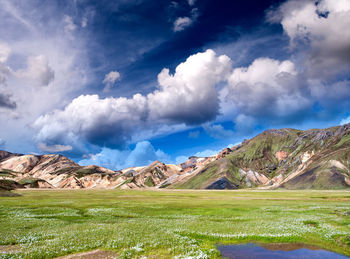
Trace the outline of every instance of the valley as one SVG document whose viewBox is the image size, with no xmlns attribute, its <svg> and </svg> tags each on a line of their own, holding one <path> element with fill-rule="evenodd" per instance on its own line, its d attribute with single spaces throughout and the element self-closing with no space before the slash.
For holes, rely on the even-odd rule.
<svg viewBox="0 0 350 259">
<path fill-rule="evenodd" d="M 165 164 L 160 161 L 155 161 L 149 165 L 125 169 L 105 168 L 95 165 L 81 166 L 64 156 L 56 154 L 36 155 L 29 155 L 15 154 L 0 150 L 0 188 L 4 189 L 31 188 L 80 189 L 84 188 L 111 189 L 240 189 L 248 188 L 271 189 L 350 189 L 350 123 L 345 125 L 322 129 L 299 130 L 286 128 L 266 130 L 255 137 L 230 148 L 226 148 L 216 155 L 209 157 L 189 157 L 187 161 L 178 165 L 172 164 Z"/>
<path fill-rule="evenodd" d="M 15 197 L 0 197 L 0 258 L 54 258 L 79 253 L 108 256 L 123 258 L 221 258 L 220 252 L 215 247 L 219 244 L 233 244 L 253 242 L 266 243 L 302 243 L 350 256 L 350 191 L 262 190 L 234 190 L 230 191 L 198 190 L 109 190 L 87 189 L 70 190 L 66 189 L 36 190 L 14 190 Z"/>
</svg>

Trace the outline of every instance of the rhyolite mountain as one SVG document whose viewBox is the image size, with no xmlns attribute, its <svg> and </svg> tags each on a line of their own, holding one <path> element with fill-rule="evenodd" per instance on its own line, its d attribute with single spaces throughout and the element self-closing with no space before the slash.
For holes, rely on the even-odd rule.
<svg viewBox="0 0 350 259">
<path fill-rule="evenodd" d="M 97 166 L 81 166 L 66 157 L 59 155 L 29 155 L 15 154 L 0 150 L 0 189 L 29 188 L 119 188 L 123 189 L 138 188 L 170 188 L 193 189 L 230 189 L 249 188 L 272 189 L 278 188 L 293 189 L 339 189 L 350 188 L 350 124 L 340 126 L 323 129 L 299 130 L 287 128 L 283 129 L 273 129 L 265 131 L 250 140 L 245 140 L 240 144 L 231 148 L 227 148 L 215 156 L 211 157 L 191 157 L 185 162 L 179 165 L 169 165 L 156 161 L 147 166 L 131 168 L 115 171 Z"/>
</svg>

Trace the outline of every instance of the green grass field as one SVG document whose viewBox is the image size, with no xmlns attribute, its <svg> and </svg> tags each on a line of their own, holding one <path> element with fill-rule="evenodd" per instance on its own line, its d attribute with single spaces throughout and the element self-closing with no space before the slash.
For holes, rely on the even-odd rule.
<svg viewBox="0 0 350 259">
<path fill-rule="evenodd" d="M 221 254 L 214 248 L 217 243 L 233 243 L 253 241 L 264 242 L 300 242 L 318 246 L 350 256 L 350 191 L 253 191 L 249 190 L 231 191 L 193 191 L 165 190 L 161 191 L 111 190 L 27 190 L 15 192 L 22 196 L 10 197 L 0 197 L 0 258 L 20 257 L 31 258 L 50 258 L 99 248 L 114 251 L 122 258 L 141 258 L 145 256 L 149 258 L 219 258 Z"/>
</svg>

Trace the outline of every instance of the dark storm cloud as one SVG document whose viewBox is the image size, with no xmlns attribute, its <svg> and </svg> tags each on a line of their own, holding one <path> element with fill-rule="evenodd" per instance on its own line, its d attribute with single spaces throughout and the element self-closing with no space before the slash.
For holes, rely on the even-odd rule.
<svg viewBox="0 0 350 259">
<path fill-rule="evenodd" d="M 11 96 L 7 94 L 4 94 L 0 93 L 0 108 L 14 109 L 16 109 L 17 105 L 16 102 L 15 102 L 11 100 Z"/>
</svg>

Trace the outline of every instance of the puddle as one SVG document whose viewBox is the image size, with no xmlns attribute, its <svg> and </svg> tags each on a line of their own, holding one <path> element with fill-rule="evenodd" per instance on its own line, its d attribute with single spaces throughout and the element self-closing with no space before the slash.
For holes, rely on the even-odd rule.
<svg viewBox="0 0 350 259">
<path fill-rule="evenodd" d="M 256 258 L 263 259 L 272 259 L 276 258 L 281 259 L 322 259 L 344 259 L 349 257 L 332 252 L 316 247 L 298 243 L 282 244 L 261 244 L 247 243 L 249 244 L 231 245 L 218 245 L 217 247 L 221 254 L 224 258 L 235 259 L 252 259 Z"/>
</svg>

